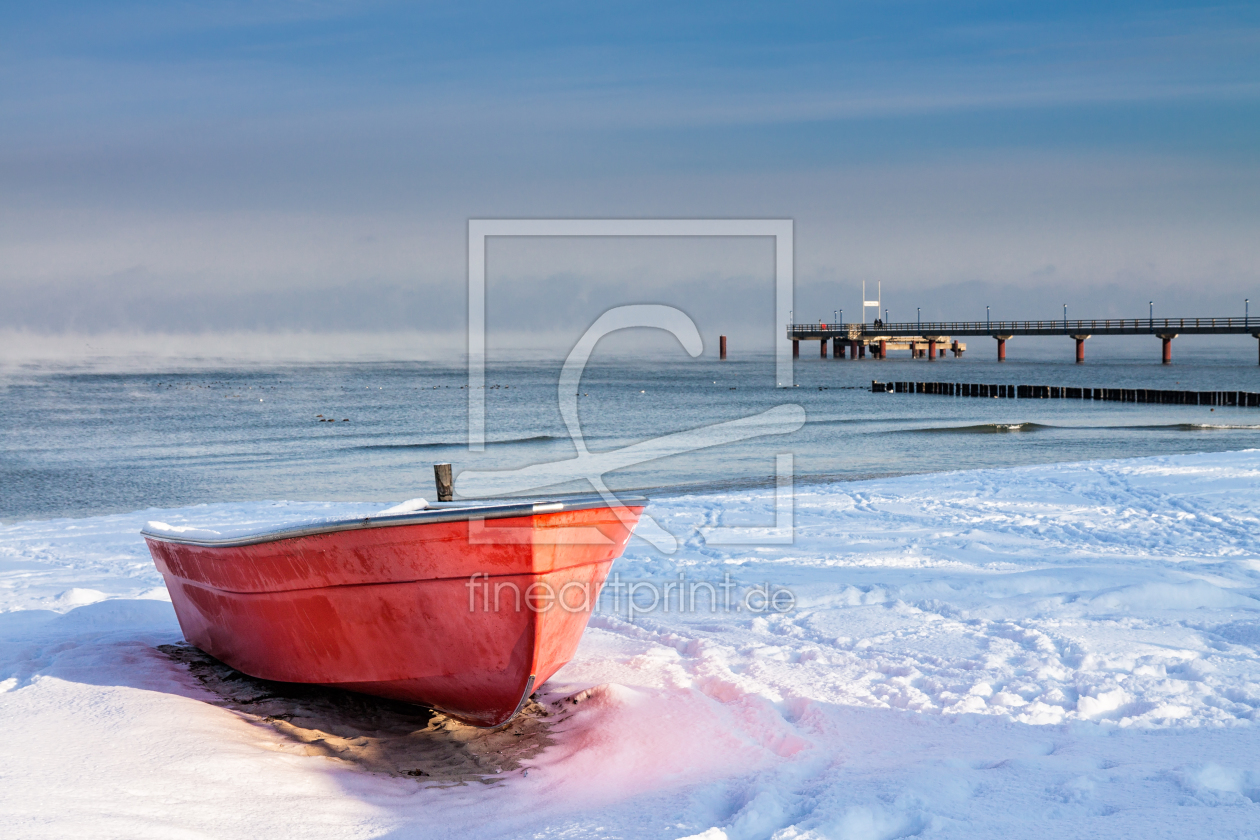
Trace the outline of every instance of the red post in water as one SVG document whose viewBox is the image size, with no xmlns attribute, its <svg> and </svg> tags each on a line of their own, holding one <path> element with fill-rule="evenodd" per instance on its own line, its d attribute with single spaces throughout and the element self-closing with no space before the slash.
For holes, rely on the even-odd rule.
<svg viewBox="0 0 1260 840">
<path fill-rule="evenodd" d="M 935 339 L 930 338 L 928 342 L 928 359 L 933 361 L 937 360 L 936 343 Z"/>
<path fill-rule="evenodd" d="M 799 345 L 799 340 L 794 339 L 792 342 L 792 352 L 793 358 L 799 358 L 800 354 Z"/>
<path fill-rule="evenodd" d="M 886 359 L 887 345 L 886 340 L 881 339 L 878 344 L 878 356 L 881 360 Z"/>
<path fill-rule="evenodd" d="M 1000 363 L 1006 361 L 1006 339 L 1002 338 L 997 338 L 997 359 Z"/>
<path fill-rule="evenodd" d="M 827 358 L 828 354 L 828 340 L 825 338 L 823 338 L 820 343 L 820 358 Z"/>
<path fill-rule="evenodd" d="M 1171 340 L 1177 336 L 1174 334 L 1162 334 L 1158 336 L 1162 341 L 1162 364 L 1168 365 L 1172 363 L 1171 348 Z"/>
<path fill-rule="evenodd" d="M 721 334 L 719 341 L 720 360 L 727 360 L 727 336 Z"/>
<path fill-rule="evenodd" d="M 1076 364 L 1083 364 L 1085 359 L 1084 352 L 1084 341 L 1090 337 L 1087 335 L 1076 335 L 1071 337 L 1076 341 Z"/>
</svg>

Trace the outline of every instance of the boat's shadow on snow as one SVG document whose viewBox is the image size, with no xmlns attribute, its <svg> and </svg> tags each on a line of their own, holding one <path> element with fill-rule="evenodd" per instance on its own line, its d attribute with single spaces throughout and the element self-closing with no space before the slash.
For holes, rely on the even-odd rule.
<svg viewBox="0 0 1260 840">
<path fill-rule="evenodd" d="M 411 777 L 441 785 L 457 785 L 472 782 L 492 784 L 523 770 L 523 763 L 553 743 L 548 730 L 563 715 L 533 697 L 511 722 L 495 729 L 479 729 L 418 706 L 326 687 L 273 682 L 249 677 L 187 644 L 158 645 L 159 651 L 181 665 L 214 697 L 209 702 L 232 710 L 284 737 L 297 752 L 341 760 L 372 772 Z"/>
</svg>

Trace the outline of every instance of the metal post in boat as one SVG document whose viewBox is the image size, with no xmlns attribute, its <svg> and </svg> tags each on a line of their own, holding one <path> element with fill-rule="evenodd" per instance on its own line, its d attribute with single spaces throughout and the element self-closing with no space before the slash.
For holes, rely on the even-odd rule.
<svg viewBox="0 0 1260 840">
<path fill-rule="evenodd" d="M 452 468 L 450 463 L 434 463 L 434 471 L 437 490 L 437 500 L 440 502 L 449 502 L 453 500 L 453 491 Z"/>
</svg>

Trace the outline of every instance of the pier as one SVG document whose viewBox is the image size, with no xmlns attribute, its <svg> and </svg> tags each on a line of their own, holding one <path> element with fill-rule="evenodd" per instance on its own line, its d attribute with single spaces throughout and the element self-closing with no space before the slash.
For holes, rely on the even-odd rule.
<svg viewBox="0 0 1260 840">
<path fill-rule="evenodd" d="M 1232 334 L 1253 336 L 1258 342 L 1258 363 L 1260 359 L 1260 318 L 1253 324 L 1247 316 L 1214 318 L 1083 319 L 959 322 L 864 323 L 856 324 L 794 323 L 787 326 L 787 336 L 793 343 L 793 356 L 799 357 L 799 341 L 821 341 L 821 357 L 827 357 L 828 341 L 832 345 L 834 358 L 844 358 L 847 347 L 851 352 L 850 358 L 865 358 L 867 348 L 871 348 L 873 358 L 884 359 L 888 350 L 909 349 L 913 357 L 936 361 L 950 351 L 958 358 L 967 346 L 957 341 L 956 336 L 986 336 L 995 339 L 998 362 L 1006 360 L 1006 341 L 1018 336 L 1064 336 L 1075 340 L 1076 363 L 1085 363 L 1085 340 L 1095 335 L 1146 336 L 1161 339 L 1162 364 L 1172 363 L 1171 342 L 1180 335 Z"/>
</svg>

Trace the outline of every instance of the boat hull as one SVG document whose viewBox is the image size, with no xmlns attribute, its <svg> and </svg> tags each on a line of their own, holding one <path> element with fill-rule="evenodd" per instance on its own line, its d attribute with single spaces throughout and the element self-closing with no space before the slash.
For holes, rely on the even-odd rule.
<svg viewBox="0 0 1260 840">
<path fill-rule="evenodd" d="M 494 726 L 509 721 L 536 685 L 541 685 L 573 656 L 611 564 L 623 549 L 643 507 L 597 507 L 504 518 L 405 524 L 322 533 L 241 545 L 194 545 L 145 535 L 155 563 L 166 581 L 185 638 L 196 647 L 251 676 L 276 681 L 321 684 L 426 705 L 473 725 Z"/>
</svg>

